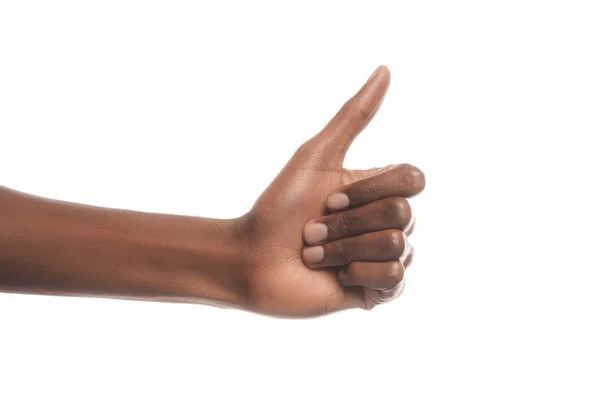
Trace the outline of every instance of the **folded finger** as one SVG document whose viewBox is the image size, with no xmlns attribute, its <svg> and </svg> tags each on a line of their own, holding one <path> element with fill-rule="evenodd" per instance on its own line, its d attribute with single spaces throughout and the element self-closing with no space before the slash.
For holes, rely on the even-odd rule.
<svg viewBox="0 0 600 400">
<path fill-rule="evenodd" d="M 327 267 L 345 265 L 355 261 L 370 261 L 374 262 L 387 261 L 398 261 L 402 256 L 406 247 L 406 239 L 405 235 L 401 230 L 395 229 L 388 229 L 364 234 L 352 237 L 341 239 L 316 246 L 305 247 L 302 252 L 302 258 L 304 262 L 308 267 L 317 269 Z"/>
<path fill-rule="evenodd" d="M 314 245 L 371 232 L 389 229 L 399 229 L 405 231 L 409 228 L 414 220 L 409 202 L 405 198 L 399 197 L 393 197 L 376 201 L 363 206 L 318 218 L 308 222 L 304 229 L 304 238 L 307 244 Z"/>
<path fill-rule="evenodd" d="M 383 172 L 342 187 L 330 196 L 327 201 L 327 206 L 329 210 L 334 211 L 358 207 L 379 200 L 390 197 L 404 197 L 406 198 L 414 196 L 421 192 L 425 186 L 425 178 L 423 172 L 414 166 L 407 164 L 402 164 Z"/>
<path fill-rule="evenodd" d="M 397 287 L 404 278 L 404 267 L 400 261 L 382 262 L 371 262 L 357 261 L 349 264 L 341 269 L 338 273 L 339 282 L 344 286 L 361 286 L 381 290 L 392 290 Z"/>
</svg>

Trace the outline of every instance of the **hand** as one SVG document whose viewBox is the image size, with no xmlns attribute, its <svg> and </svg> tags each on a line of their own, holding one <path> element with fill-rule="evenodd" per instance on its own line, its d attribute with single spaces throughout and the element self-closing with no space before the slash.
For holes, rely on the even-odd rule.
<svg viewBox="0 0 600 400">
<path fill-rule="evenodd" d="M 321 315 L 348 308 L 369 308 L 398 296 L 404 287 L 404 270 L 412 261 L 413 251 L 405 238 L 414 228 L 414 219 L 406 198 L 417 194 L 423 190 L 425 183 L 424 174 L 415 167 L 405 164 L 367 170 L 349 170 L 342 168 L 345 154 L 355 137 L 365 128 L 380 106 L 390 82 L 390 75 L 387 67 L 381 66 L 374 73 L 360 91 L 346 103 L 321 132 L 302 145 L 248 213 L 240 218 L 247 270 L 249 307 L 254 311 L 272 315 L 300 317 Z"/>
<path fill-rule="evenodd" d="M 0 187 L 0 292 L 104 297 L 200 303 L 239 308 L 271 315 L 294 317 L 314 316 L 354 307 L 369 309 L 401 294 L 405 269 L 412 261 L 412 251 L 406 240 L 415 223 L 406 198 L 423 191 L 425 181 L 421 171 L 407 164 L 361 171 L 342 169 L 344 156 L 352 141 L 369 122 L 381 104 L 390 80 L 388 69 L 381 66 L 360 91 L 350 100 L 321 132 L 301 146 L 279 175 L 260 197 L 250 212 L 237 219 L 223 220 L 112 209 L 52 200 Z"/>
</svg>

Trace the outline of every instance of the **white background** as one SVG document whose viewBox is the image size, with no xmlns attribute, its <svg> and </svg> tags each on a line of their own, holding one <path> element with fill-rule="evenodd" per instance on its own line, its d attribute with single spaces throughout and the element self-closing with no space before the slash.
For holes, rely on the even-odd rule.
<svg viewBox="0 0 600 400">
<path fill-rule="evenodd" d="M 202 399 L 241 398 L 280 399 L 370 398 L 427 399 L 517 399 L 550 398 L 596 399 L 600 398 L 599 260 L 598 136 L 600 132 L 600 14 L 597 1 L 453 1 L 273 2 L 119 1 L 1 1 L 0 9 L 0 184 L 30 193 L 102 206 L 212 217 L 235 217 L 245 213 L 299 144 L 317 132 L 380 63 L 390 66 L 393 84 L 376 120 L 356 141 L 347 158 L 347 167 L 365 168 L 410 161 L 428 175 L 428 189 L 413 202 L 418 226 L 411 240 L 417 251 L 413 266 L 408 270 L 406 291 L 399 300 L 370 312 L 352 311 L 309 321 L 280 320 L 208 307 L 109 300 L 0 295 L 0 399 Z"/>
</svg>

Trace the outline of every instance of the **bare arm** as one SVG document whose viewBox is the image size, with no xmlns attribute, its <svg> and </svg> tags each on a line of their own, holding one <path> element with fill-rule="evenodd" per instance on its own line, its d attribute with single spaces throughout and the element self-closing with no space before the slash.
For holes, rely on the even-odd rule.
<svg viewBox="0 0 600 400">
<path fill-rule="evenodd" d="M 241 259 L 234 235 L 234 220 L 221 220 L 148 213 L 96 207 L 47 199 L 0 187 L 0 291 L 9 292 L 85 296 L 94 296 L 173 301 L 189 301 L 240 306 L 244 304 L 245 280 Z"/>
</svg>

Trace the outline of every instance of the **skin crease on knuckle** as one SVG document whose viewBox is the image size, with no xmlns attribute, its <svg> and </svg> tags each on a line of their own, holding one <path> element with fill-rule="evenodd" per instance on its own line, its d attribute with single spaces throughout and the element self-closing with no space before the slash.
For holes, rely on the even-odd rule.
<svg viewBox="0 0 600 400">
<path fill-rule="evenodd" d="M 364 183 L 364 184 L 360 186 L 360 196 L 366 198 L 366 199 L 370 199 L 377 193 L 379 188 L 373 184 L 371 183 Z"/>
<path fill-rule="evenodd" d="M 344 236 L 348 234 L 351 227 L 356 228 L 359 223 L 360 219 L 348 212 L 340 212 L 337 216 L 331 226 L 332 230 L 339 236 Z"/>
<path fill-rule="evenodd" d="M 373 110 L 363 104 L 360 97 L 351 99 L 347 104 L 347 108 L 345 114 L 345 116 L 349 123 L 357 125 L 363 125 L 368 122 L 373 112 Z"/>
</svg>

